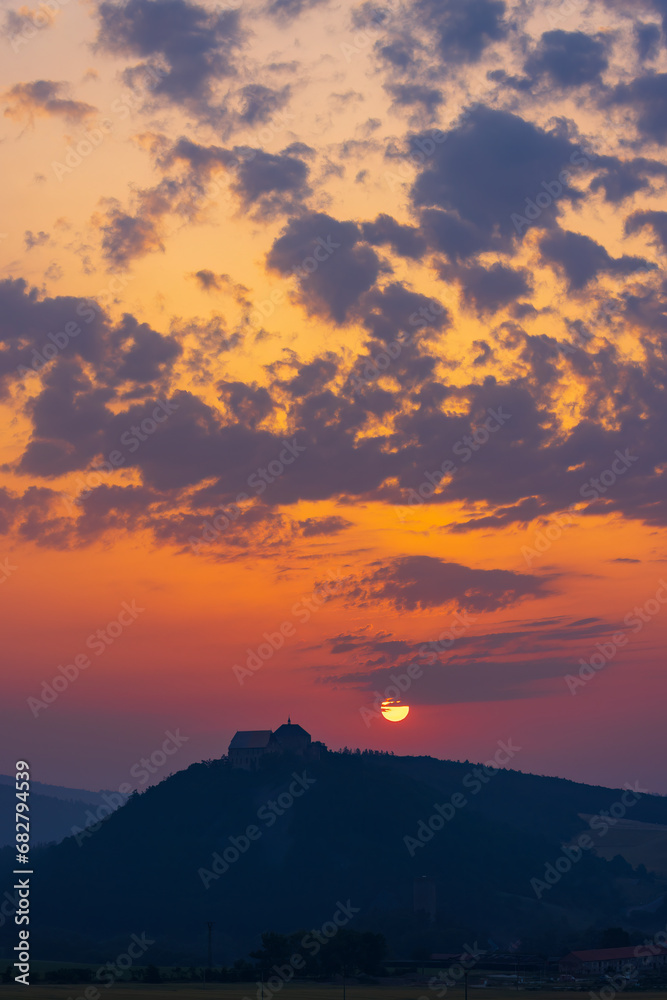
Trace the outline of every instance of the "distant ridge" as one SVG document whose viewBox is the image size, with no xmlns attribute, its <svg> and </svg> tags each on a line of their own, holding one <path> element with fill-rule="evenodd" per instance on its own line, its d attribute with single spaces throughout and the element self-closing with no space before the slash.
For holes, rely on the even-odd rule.
<svg viewBox="0 0 667 1000">
<path fill-rule="evenodd" d="M 84 826 L 87 821 L 87 813 L 94 812 L 104 801 L 101 793 L 80 789 L 51 785 L 32 780 L 30 797 L 31 839 L 32 844 L 57 843 L 72 833 L 72 828 Z M 0 848 L 13 843 L 15 838 L 14 813 L 13 807 L 15 803 L 15 780 L 14 776 L 0 775 Z"/>
<path fill-rule="evenodd" d="M 71 788 L 43 783 L 38 781 L 31 781 L 31 790 L 37 794 L 64 800 L 74 800 L 91 804 L 98 805 L 103 801 L 102 796 L 102 792 L 97 792 L 76 788 Z M 10 785 L 13 787 L 15 783 L 15 778 L 11 776 L 0 774 L 0 785 Z"/>
</svg>

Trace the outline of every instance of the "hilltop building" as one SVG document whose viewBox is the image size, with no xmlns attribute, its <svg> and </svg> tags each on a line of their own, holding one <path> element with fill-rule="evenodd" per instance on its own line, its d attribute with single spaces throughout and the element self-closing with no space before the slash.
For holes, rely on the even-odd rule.
<svg viewBox="0 0 667 1000">
<path fill-rule="evenodd" d="M 318 759 L 327 747 L 319 741 L 312 741 L 311 735 L 298 724 L 292 724 L 288 717 L 288 722 L 282 725 L 274 732 L 270 730 L 237 731 L 229 745 L 228 754 L 233 766 L 248 769 L 257 768 L 261 760 L 268 755 L 285 753 L 294 754 L 310 759 Z"/>
</svg>

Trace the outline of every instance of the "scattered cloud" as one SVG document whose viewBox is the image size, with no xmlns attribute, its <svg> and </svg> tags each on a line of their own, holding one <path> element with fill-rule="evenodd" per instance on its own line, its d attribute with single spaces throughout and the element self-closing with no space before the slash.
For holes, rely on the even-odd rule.
<svg viewBox="0 0 667 1000">
<path fill-rule="evenodd" d="M 6 103 L 5 116 L 17 121 L 25 121 L 32 123 L 36 117 L 52 117 L 61 118 L 70 123 L 82 123 L 97 111 L 91 104 L 75 100 L 69 96 L 69 84 L 47 80 L 36 80 L 31 82 L 16 84 L 5 92 L 4 96 Z"/>
</svg>

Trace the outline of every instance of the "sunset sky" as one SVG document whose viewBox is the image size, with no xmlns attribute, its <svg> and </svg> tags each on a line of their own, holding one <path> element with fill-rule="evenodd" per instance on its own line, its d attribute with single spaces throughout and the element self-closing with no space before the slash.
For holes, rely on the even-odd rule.
<svg viewBox="0 0 667 1000">
<path fill-rule="evenodd" d="M 187 0 L 30 0 L 30 7 L 3 0 L 0 378 L 2 416 L 0 595 L 3 625 L 2 774 L 27 757 L 36 780 L 88 788 L 115 787 L 176 728 L 188 739 L 154 780 L 199 759 L 221 756 L 236 728 L 275 729 L 289 716 L 325 743 L 485 762 L 508 738 L 521 748 L 511 763 L 520 770 L 667 793 L 664 647 L 667 634 L 667 287 L 663 267 L 667 244 L 667 0 L 546 3 L 523 0 L 230 0 L 228 4 Z M 393 695 L 397 677 L 411 714 L 396 725 L 378 717 L 373 703 Z"/>
</svg>

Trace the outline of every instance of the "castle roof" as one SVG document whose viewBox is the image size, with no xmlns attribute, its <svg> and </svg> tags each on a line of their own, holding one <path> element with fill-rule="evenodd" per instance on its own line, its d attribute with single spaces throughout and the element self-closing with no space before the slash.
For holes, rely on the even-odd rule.
<svg viewBox="0 0 667 1000">
<path fill-rule="evenodd" d="M 274 737 L 279 743 L 285 746 L 303 746 L 311 743 L 311 737 L 309 733 L 299 725 L 289 723 L 281 725 L 275 732 Z"/>
<path fill-rule="evenodd" d="M 229 746 L 229 750 L 242 749 L 255 749 L 264 748 L 268 746 L 272 736 L 272 730 L 261 730 L 259 731 L 237 731 L 232 740 Z"/>
</svg>

